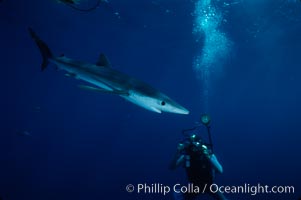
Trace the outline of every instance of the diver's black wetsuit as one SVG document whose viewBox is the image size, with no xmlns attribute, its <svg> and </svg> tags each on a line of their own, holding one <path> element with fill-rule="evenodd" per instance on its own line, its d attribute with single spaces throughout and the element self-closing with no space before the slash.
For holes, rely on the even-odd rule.
<svg viewBox="0 0 301 200">
<path fill-rule="evenodd" d="M 192 200 L 196 198 L 199 194 L 202 194 L 204 187 L 206 187 L 206 191 L 205 192 L 217 200 L 226 200 L 226 199 L 222 193 L 216 192 L 218 193 L 213 193 L 210 191 L 210 187 L 214 182 L 213 183 L 214 180 L 215 172 L 212 165 L 210 161 L 205 155 L 198 152 L 190 151 L 188 150 L 187 154 L 190 155 L 190 166 L 188 167 L 185 166 L 186 171 L 189 182 L 193 184 L 194 186 L 198 186 L 199 188 L 199 192 L 201 193 L 185 193 L 184 195 L 184 199 L 187 200 Z"/>
</svg>

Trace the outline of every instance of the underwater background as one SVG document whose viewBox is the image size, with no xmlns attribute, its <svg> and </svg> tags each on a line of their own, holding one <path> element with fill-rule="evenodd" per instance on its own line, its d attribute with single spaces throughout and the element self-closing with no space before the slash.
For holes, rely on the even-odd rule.
<svg viewBox="0 0 301 200">
<path fill-rule="evenodd" d="M 301 42 L 301 2 L 284 0 L 139 0 L 113 0 L 101 3 L 93 12 L 80 12 L 54 0 L 1 0 L 0 5 L 0 47 L 1 83 L 0 196 L 5 200 L 55 200 L 138 199 L 172 199 L 172 195 L 127 193 L 125 185 L 143 183 L 173 185 L 177 183 L 187 184 L 184 170 L 180 168 L 175 171 L 168 170 L 168 165 L 175 152 L 177 144 L 183 137 L 181 133 L 182 129 L 194 127 L 202 113 L 209 113 L 212 119 L 211 129 L 215 153 L 224 168 L 224 173 L 217 176 L 216 182 L 221 185 L 235 185 L 252 184 L 295 186 L 294 194 L 227 194 L 228 199 L 270 199 L 293 200 L 301 196 L 300 172 L 301 76 L 300 62 Z M 145 110 L 117 96 L 81 90 L 76 86 L 83 82 L 66 76 L 62 72 L 50 67 L 42 73 L 40 67 L 42 60 L 40 53 L 28 33 L 28 27 L 32 27 L 49 46 L 56 55 L 64 54 L 70 58 L 95 63 L 100 52 L 106 53 L 114 68 L 145 81 L 174 99 L 190 111 L 190 115 L 180 115 L 168 113 L 159 114 Z M 82 0 L 78 6 L 88 7 L 96 2 Z M 202 137 L 207 138 L 206 130 L 201 128 L 200 133 Z M 211 199 L 205 195 L 199 199 Z"/>
</svg>

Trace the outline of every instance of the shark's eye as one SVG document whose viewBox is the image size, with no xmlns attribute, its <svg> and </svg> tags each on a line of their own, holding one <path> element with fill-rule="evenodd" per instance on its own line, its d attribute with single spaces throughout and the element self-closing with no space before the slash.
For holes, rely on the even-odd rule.
<svg viewBox="0 0 301 200">
<path fill-rule="evenodd" d="M 167 103 L 164 101 L 162 101 L 161 104 L 163 106 Z"/>
</svg>

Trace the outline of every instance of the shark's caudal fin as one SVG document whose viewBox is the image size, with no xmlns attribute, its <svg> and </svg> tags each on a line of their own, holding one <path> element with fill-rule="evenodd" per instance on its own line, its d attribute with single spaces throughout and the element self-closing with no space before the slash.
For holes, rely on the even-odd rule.
<svg viewBox="0 0 301 200">
<path fill-rule="evenodd" d="M 40 50 L 43 60 L 41 66 L 41 70 L 43 71 L 47 66 L 49 64 L 48 59 L 53 57 L 53 56 L 51 52 L 46 43 L 43 42 L 36 34 L 31 28 L 28 28 L 30 34 L 33 39 L 36 43 L 37 45 Z"/>
</svg>

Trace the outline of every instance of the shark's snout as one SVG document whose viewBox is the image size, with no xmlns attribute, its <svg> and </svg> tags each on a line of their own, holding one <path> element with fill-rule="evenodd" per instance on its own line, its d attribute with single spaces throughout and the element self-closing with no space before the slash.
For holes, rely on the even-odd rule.
<svg viewBox="0 0 301 200">
<path fill-rule="evenodd" d="M 176 108 L 173 110 L 173 113 L 180 114 L 189 114 L 189 110 L 188 110 L 185 108 L 181 106 Z"/>
<path fill-rule="evenodd" d="M 170 99 L 168 99 L 170 100 L 166 102 L 169 102 L 165 105 L 161 107 L 162 111 L 178 114 L 189 114 L 189 110 L 188 110 L 179 104 L 175 102 Z"/>
<path fill-rule="evenodd" d="M 179 114 L 189 114 L 189 110 L 188 110 L 184 108 L 177 113 Z"/>
</svg>

